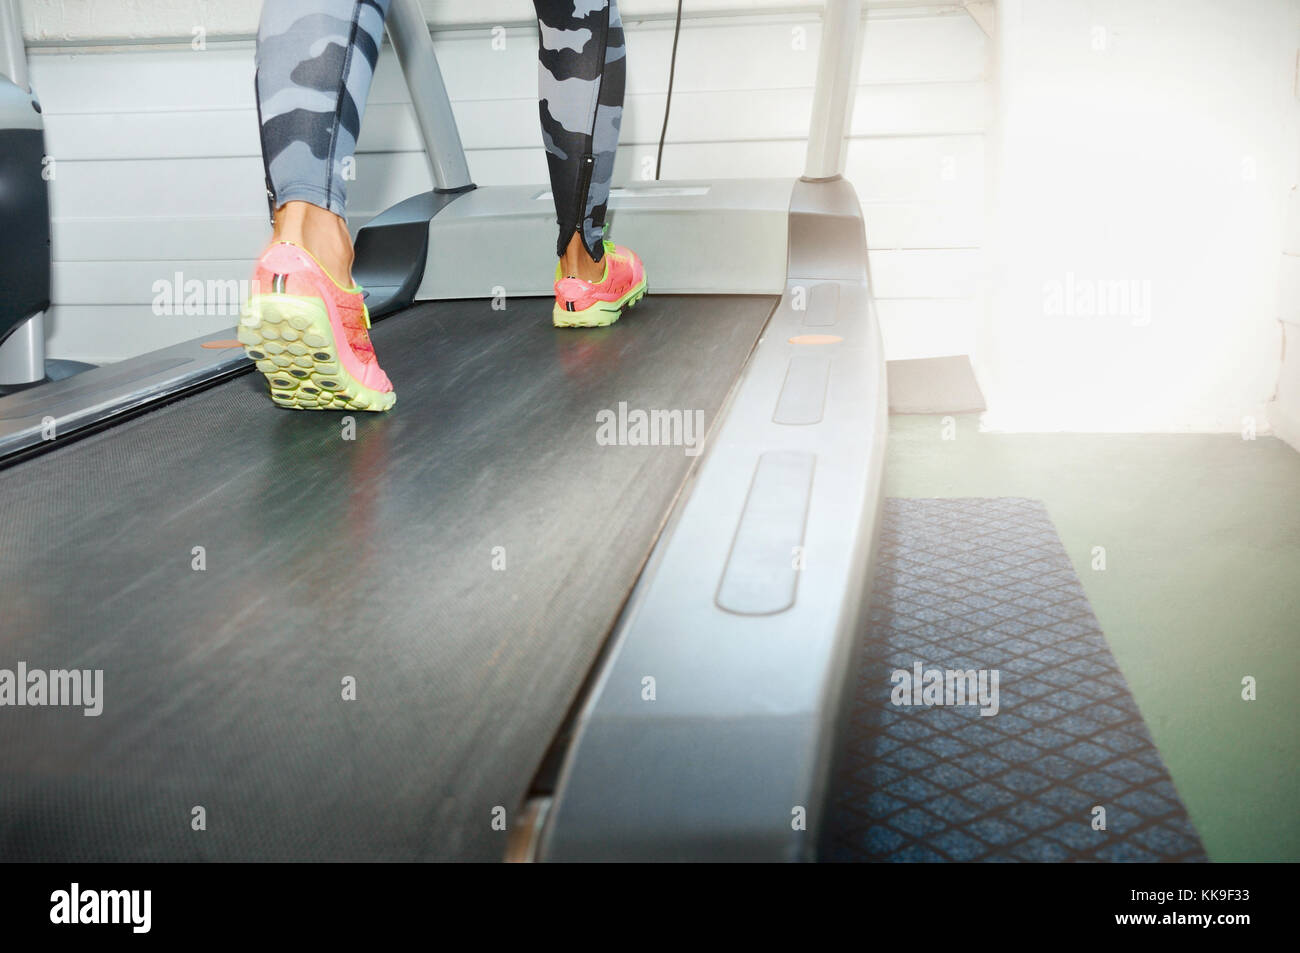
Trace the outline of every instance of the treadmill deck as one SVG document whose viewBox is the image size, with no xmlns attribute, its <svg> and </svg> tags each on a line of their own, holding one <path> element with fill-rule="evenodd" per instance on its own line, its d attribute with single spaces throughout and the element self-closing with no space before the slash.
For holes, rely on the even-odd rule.
<svg viewBox="0 0 1300 953">
<path fill-rule="evenodd" d="M 504 312 L 481 300 L 422 304 L 375 326 L 376 348 L 399 393 L 389 415 L 353 414 L 355 434 L 346 433 L 344 413 L 292 413 L 269 403 L 261 374 L 248 374 L 0 472 L 0 669 L 103 669 L 103 713 L 87 718 L 79 707 L 14 707 L 0 718 L 0 860 L 496 860 L 504 854 L 506 833 L 493 828 L 494 809 L 505 808 L 510 823 L 540 761 L 614 622 L 694 461 L 684 446 L 604 445 L 596 439 L 601 420 L 635 421 L 635 411 L 677 410 L 711 427 L 777 300 L 766 296 L 651 296 L 611 328 L 577 331 L 551 328 L 549 299 L 512 299 Z M 201 806 L 207 829 L 192 829 Z"/>
</svg>

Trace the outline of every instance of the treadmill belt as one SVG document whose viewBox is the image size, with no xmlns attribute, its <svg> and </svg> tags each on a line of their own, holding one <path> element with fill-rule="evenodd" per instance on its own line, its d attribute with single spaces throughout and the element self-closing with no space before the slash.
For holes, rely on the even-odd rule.
<svg viewBox="0 0 1300 953">
<path fill-rule="evenodd" d="M 399 396 L 389 415 L 348 414 L 286 411 L 271 405 L 260 373 L 244 376 L 0 472 L 0 671 L 103 670 L 102 714 L 87 717 L 83 706 L 4 707 L 0 718 L 0 860 L 496 860 L 504 854 L 506 833 L 494 828 L 494 809 L 512 823 L 527 786 L 617 615 L 695 458 L 682 447 L 598 443 L 598 412 L 613 414 L 606 436 L 636 438 L 637 410 L 682 410 L 710 426 L 773 308 L 773 297 L 651 297 L 609 329 L 553 330 L 549 300 L 514 299 L 503 312 L 480 300 L 421 305 L 376 325 L 373 339 Z"/>
</svg>

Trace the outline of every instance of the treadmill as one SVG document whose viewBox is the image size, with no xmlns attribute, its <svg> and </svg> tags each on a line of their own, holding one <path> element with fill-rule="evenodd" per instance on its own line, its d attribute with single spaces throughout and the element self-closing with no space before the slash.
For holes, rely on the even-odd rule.
<svg viewBox="0 0 1300 953">
<path fill-rule="evenodd" d="M 613 234 L 645 257 L 652 293 L 608 329 L 556 329 L 549 323 L 554 219 L 548 188 L 473 185 L 419 0 L 393 0 L 387 25 L 428 154 L 433 188 L 381 214 L 358 231 L 356 277 L 368 291 L 375 343 L 399 396 L 388 414 L 298 413 L 274 407 L 231 330 L 0 398 L 0 672 L 103 672 L 98 714 L 49 683 L 45 705 L 5 702 L 0 728 L 0 859 L 83 861 L 525 860 L 813 860 L 818 856 L 838 735 L 866 619 L 886 428 L 885 376 L 859 201 L 841 174 L 859 49 L 860 0 L 827 0 L 805 175 L 797 180 L 652 181 L 616 188 L 609 207 Z"/>
</svg>

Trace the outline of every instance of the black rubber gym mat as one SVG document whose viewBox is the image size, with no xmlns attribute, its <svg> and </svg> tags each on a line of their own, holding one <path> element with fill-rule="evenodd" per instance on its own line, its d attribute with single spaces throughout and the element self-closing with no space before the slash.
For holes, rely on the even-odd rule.
<svg viewBox="0 0 1300 953">
<path fill-rule="evenodd" d="M 1035 499 L 990 499 L 887 499 L 870 617 L 842 766 L 832 790 L 832 808 L 825 857 L 842 861 L 1204 861 L 1203 849 L 1046 511 Z M 996 714 L 992 704 L 961 704 L 956 677 L 948 694 L 947 671 L 986 673 L 984 700 L 993 700 L 992 672 L 998 672 Z M 944 672 L 943 694 L 927 672 Z"/>
<path fill-rule="evenodd" d="M 550 326 L 551 301 L 520 299 L 495 312 L 486 301 L 426 304 L 375 326 L 376 348 L 398 391 L 398 405 L 387 415 L 355 413 L 352 435 L 342 414 L 287 411 L 270 404 L 261 374 L 245 376 L 0 473 L 0 669 L 103 669 L 103 714 L 88 718 L 80 707 L 4 707 L 0 713 L 0 856 L 6 860 L 498 859 L 506 847 L 499 812 L 509 820 L 625 598 L 694 459 L 682 446 L 602 445 L 597 438 L 600 411 L 699 410 L 710 425 L 775 304 L 771 297 L 652 297 L 607 330 L 557 330 Z"/>
</svg>

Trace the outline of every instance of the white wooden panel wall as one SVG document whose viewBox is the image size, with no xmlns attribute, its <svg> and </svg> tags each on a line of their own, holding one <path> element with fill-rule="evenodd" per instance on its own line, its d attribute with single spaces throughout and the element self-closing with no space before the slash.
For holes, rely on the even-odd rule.
<svg viewBox="0 0 1300 953">
<path fill-rule="evenodd" d="M 1277 386 L 1273 401 L 1268 405 L 1268 421 L 1275 434 L 1300 451 L 1300 181 L 1290 188 L 1286 201 L 1279 294 L 1279 315 L 1282 326 L 1282 357 Z M 1295 177 L 1300 180 L 1300 171 Z M 1293 114 L 1297 107 L 1293 104 Z"/>
<path fill-rule="evenodd" d="M 180 274 L 201 281 L 245 278 L 268 232 L 252 85 L 252 42 L 209 40 L 205 51 L 180 42 L 146 47 L 105 47 L 57 38 L 77 4 L 27 4 L 33 82 L 45 107 L 49 151 L 54 160 L 53 196 L 55 277 L 51 355 L 106 362 L 231 326 L 233 317 L 153 315 L 154 282 Z M 968 352 L 982 308 L 985 96 L 985 36 L 963 12 L 949 8 L 892 10 L 874 3 L 867 27 L 847 171 L 864 203 L 889 358 Z M 688 19 L 683 26 L 664 177 L 797 176 L 801 170 L 820 34 L 818 10 Z M 442 31 L 434 37 L 476 181 L 482 184 L 545 182 L 547 173 L 536 124 L 535 29 L 509 27 L 504 51 L 494 51 L 486 27 Z M 353 227 L 429 183 L 400 71 L 386 49 L 371 95 L 350 195 Z M 625 3 L 631 51 L 623 142 L 615 174 L 619 182 L 649 177 L 662 117 L 673 25 L 669 19 L 631 19 L 627 10 L 656 5 Z M 255 23 L 255 4 L 231 4 L 225 28 L 234 33 Z M 178 2 L 180 31 L 190 4 Z M 439 3 L 425 4 L 440 25 Z"/>
<path fill-rule="evenodd" d="M 30 43 L 55 43 L 190 37 L 193 29 L 200 26 L 210 37 L 254 36 L 263 0 L 60 0 L 23 0 L 24 31 Z M 427 19 L 443 28 L 527 23 L 530 11 L 524 0 L 420 0 Z M 821 0 L 690 0 L 689 16 L 723 13 L 787 11 L 793 8 L 821 9 Z M 665 17 L 674 14 L 677 0 L 618 0 L 624 18 Z M 864 0 L 871 10 L 898 11 L 934 6 L 936 0 Z"/>
</svg>

